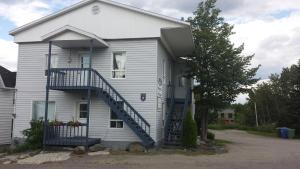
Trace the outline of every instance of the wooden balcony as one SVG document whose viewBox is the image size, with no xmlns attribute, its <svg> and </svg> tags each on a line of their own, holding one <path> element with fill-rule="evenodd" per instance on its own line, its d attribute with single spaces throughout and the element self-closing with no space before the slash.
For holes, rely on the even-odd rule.
<svg viewBox="0 0 300 169">
<path fill-rule="evenodd" d="M 90 146 L 95 144 L 100 143 L 100 139 L 92 138 L 86 138 L 86 131 L 87 125 L 85 124 L 71 125 L 67 123 L 53 124 L 49 124 L 49 122 L 46 126 L 46 131 L 45 129 L 46 135 L 44 144 L 50 146 L 86 146 L 86 145 Z"/>
</svg>

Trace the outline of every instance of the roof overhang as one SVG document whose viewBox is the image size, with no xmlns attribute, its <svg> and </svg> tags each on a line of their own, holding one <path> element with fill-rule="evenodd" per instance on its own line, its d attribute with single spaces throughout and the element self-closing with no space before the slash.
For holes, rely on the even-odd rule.
<svg viewBox="0 0 300 169">
<path fill-rule="evenodd" d="M 42 41 L 52 41 L 53 44 L 62 48 L 81 48 L 90 47 L 92 41 L 92 46 L 95 47 L 104 48 L 109 46 L 104 40 L 97 36 L 93 34 L 74 27 L 67 25 L 62 27 L 44 35 L 41 37 Z"/>
<path fill-rule="evenodd" d="M 194 48 L 194 43 L 192 34 L 191 29 L 188 25 L 187 27 L 163 28 L 161 30 L 161 40 L 164 45 L 171 54 L 177 58 L 181 57 L 185 57 L 193 52 Z"/>
</svg>

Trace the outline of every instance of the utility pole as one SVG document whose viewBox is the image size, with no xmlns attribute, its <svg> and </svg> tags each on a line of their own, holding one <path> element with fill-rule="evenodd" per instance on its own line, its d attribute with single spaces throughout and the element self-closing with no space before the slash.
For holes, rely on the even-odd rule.
<svg viewBox="0 0 300 169">
<path fill-rule="evenodd" d="M 256 100 L 255 98 L 254 103 L 255 114 L 256 122 L 256 127 L 258 127 L 258 120 L 257 111 Z M 255 92 L 253 88 L 251 89 L 254 95 L 255 95 Z"/>
</svg>

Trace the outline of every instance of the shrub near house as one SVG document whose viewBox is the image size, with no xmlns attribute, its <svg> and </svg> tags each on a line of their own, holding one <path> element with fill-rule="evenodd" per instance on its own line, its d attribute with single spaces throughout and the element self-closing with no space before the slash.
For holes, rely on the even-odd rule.
<svg viewBox="0 0 300 169">
<path fill-rule="evenodd" d="M 183 136 L 182 143 L 184 147 L 189 148 L 195 148 L 197 145 L 197 127 L 196 123 L 192 117 L 192 115 L 191 111 L 188 111 L 188 112 L 185 119 L 184 118 L 183 129 Z"/>
</svg>

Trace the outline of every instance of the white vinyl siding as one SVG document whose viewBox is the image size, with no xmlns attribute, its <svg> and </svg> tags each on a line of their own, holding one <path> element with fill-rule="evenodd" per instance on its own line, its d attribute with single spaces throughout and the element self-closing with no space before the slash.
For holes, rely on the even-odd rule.
<svg viewBox="0 0 300 169">
<path fill-rule="evenodd" d="M 151 125 L 151 136 L 156 140 L 156 86 L 157 83 L 155 70 L 157 69 L 157 40 L 153 39 L 145 39 L 141 40 L 118 40 L 108 41 L 111 47 L 103 49 L 95 49 L 92 59 L 92 68 L 96 69 Z M 45 94 L 46 78 L 44 74 L 45 55 L 48 51 L 48 43 L 25 43 L 19 45 L 19 56 L 18 65 L 17 86 L 18 92 L 17 96 L 16 111 L 17 114 L 14 132 L 14 136 L 22 137 L 21 131 L 29 127 L 29 123 L 31 119 L 31 100 L 45 100 Z M 96 138 L 100 138 L 104 141 L 140 141 L 133 131 L 124 122 L 124 128 L 121 130 L 109 129 L 110 113 L 109 107 L 101 99 L 93 97 L 91 101 L 90 114 L 90 131 L 89 135 Z M 56 118 L 62 121 L 67 122 L 76 118 L 76 104 L 83 99 L 87 97 L 86 93 L 71 93 L 51 90 L 49 100 L 56 102 Z M 80 67 L 80 51 L 73 49 L 63 49 L 53 46 L 53 53 L 58 54 L 58 67 Z M 111 79 L 112 68 L 111 65 L 113 51 L 126 51 L 126 79 Z M 141 101 L 140 96 L 141 93 L 146 93 L 146 101 Z"/>
<path fill-rule="evenodd" d="M 14 98 L 14 90 L 0 89 L 0 145 L 6 144 L 10 144 L 11 142 L 11 137 L 12 119 L 12 115 L 14 112 L 14 104 L 13 106 Z"/>
<path fill-rule="evenodd" d="M 167 98 L 168 86 L 170 82 L 171 84 L 172 78 L 172 64 L 173 64 L 171 56 L 167 53 L 162 44 L 158 42 L 157 45 L 157 60 L 158 64 L 157 71 L 157 78 L 162 80 L 162 85 L 160 86 L 158 82 L 157 87 L 157 107 L 156 116 L 157 136 L 158 140 L 162 140 L 164 136 L 164 131 L 163 133 L 164 127 L 164 119 L 166 116 L 167 111 L 168 111 L 166 102 Z"/>
</svg>

